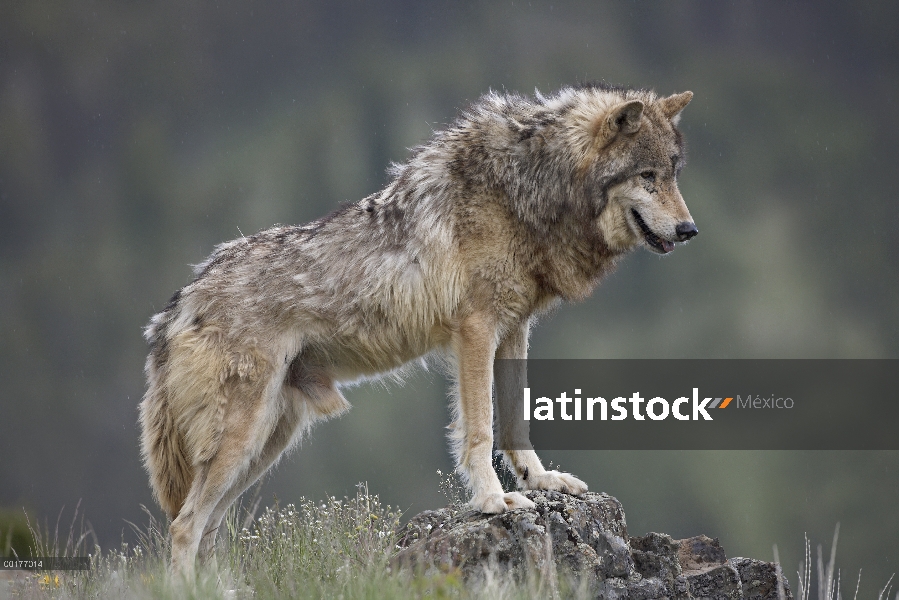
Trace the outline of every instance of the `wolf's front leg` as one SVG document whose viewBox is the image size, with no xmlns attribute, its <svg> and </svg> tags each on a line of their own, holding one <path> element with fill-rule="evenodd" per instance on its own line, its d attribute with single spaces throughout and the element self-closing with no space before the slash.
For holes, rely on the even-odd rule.
<svg viewBox="0 0 899 600">
<path fill-rule="evenodd" d="M 493 362 L 496 345 L 495 325 L 492 319 L 482 314 L 474 314 L 463 319 L 454 340 L 454 348 L 458 363 L 458 430 L 460 447 L 456 448 L 459 472 L 467 481 L 472 490 L 471 507 L 485 513 L 499 513 L 509 509 L 534 508 L 534 503 L 518 492 L 504 493 L 492 463 L 493 437 L 493 411 L 491 393 Z"/>
<path fill-rule="evenodd" d="M 503 452 L 506 464 L 516 476 L 520 488 L 532 490 L 552 490 L 580 496 L 588 490 L 587 484 L 572 475 L 557 471 L 546 471 L 530 443 L 528 423 L 520 418 L 521 391 L 527 384 L 526 364 L 529 321 L 525 321 L 516 329 L 507 334 L 496 350 L 496 359 L 516 359 L 505 362 L 496 369 L 495 378 L 497 409 L 498 448 Z"/>
</svg>

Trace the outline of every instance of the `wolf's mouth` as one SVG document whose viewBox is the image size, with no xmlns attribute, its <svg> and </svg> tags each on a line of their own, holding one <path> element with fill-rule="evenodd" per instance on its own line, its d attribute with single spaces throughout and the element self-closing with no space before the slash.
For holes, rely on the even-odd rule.
<svg viewBox="0 0 899 600">
<path fill-rule="evenodd" d="M 662 254 L 666 254 L 670 252 L 674 249 L 674 243 L 664 239 L 653 232 L 644 221 L 639 213 L 635 209 L 631 209 L 632 214 L 643 234 L 645 240 L 652 249 Z"/>
</svg>

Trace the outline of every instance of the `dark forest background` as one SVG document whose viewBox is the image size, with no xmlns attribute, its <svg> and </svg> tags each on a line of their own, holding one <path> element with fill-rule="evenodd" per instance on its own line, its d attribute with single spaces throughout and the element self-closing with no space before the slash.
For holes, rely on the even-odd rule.
<svg viewBox="0 0 899 600">
<path fill-rule="evenodd" d="M 691 89 L 696 95 L 681 120 L 691 156 L 679 184 L 702 235 L 667 258 L 637 252 L 585 304 L 563 307 L 535 330 L 533 357 L 899 358 L 899 215 L 896 190 L 899 114 L 899 5 L 892 3 L 676 2 L 282 2 L 42 2 L 0 3 L 0 516 L 20 514 L 67 523 L 77 502 L 106 547 L 132 536 L 125 521 L 144 522 L 141 503 L 156 511 L 139 458 L 136 407 L 144 390 L 142 327 L 217 243 L 279 223 L 301 223 L 383 187 L 387 168 L 488 89 L 547 92 L 578 81 L 603 80 L 670 93 Z M 899 566 L 899 452 L 557 452 L 544 455 L 624 503 L 631 532 L 662 531 L 681 537 L 702 533 L 719 538 L 729 554 L 769 559 L 775 542 L 794 585 L 804 534 L 826 545 L 837 521 L 842 524 L 838 561 L 848 582 L 864 567 L 861 596 L 870 597 Z M 436 469 L 451 469 L 443 429 L 448 420 L 445 383 L 437 373 L 418 373 L 405 386 L 372 384 L 346 391 L 355 408 L 343 420 L 323 425 L 268 478 L 261 492 L 264 503 L 351 493 L 359 480 L 409 514 L 443 504 Z"/>
</svg>

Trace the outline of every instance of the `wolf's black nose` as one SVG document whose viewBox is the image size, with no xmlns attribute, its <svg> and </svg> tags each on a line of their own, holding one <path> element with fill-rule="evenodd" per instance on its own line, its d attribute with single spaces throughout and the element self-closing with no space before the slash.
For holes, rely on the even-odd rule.
<svg viewBox="0 0 899 600">
<path fill-rule="evenodd" d="M 679 241 L 686 241 L 692 238 L 698 234 L 698 230 L 693 222 L 681 222 L 676 227 L 676 233 Z"/>
</svg>

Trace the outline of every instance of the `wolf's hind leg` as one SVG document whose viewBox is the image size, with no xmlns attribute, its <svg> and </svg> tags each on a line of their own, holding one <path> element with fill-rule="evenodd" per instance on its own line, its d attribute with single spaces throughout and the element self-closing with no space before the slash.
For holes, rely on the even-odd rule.
<svg viewBox="0 0 899 600">
<path fill-rule="evenodd" d="M 215 542 L 228 509 L 240 495 L 256 482 L 265 472 L 275 464 L 283 453 L 296 438 L 297 428 L 302 426 L 302 411 L 287 398 L 284 409 L 274 429 L 266 442 L 260 455 L 251 461 L 243 475 L 237 479 L 219 501 L 206 523 L 198 552 L 198 558 L 201 564 L 206 564 L 215 569 L 214 556 Z"/>
<path fill-rule="evenodd" d="M 180 511 L 171 524 L 170 529 L 172 548 L 171 562 L 173 571 L 182 575 L 189 579 L 193 577 L 195 562 L 202 535 L 202 529 L 221 496 L 223 488 L 230 485 L 229 478 L 237 478 L 233 468 L 214 458 L 195 468 L 194 476 L 189 493 Z"/>
<path fill-rule="evenodd" d="M 251 378 L 231 377 L 222 384 L 221 392 L 227 400 L 221 404 L 224 408 L 221 436 L 214 454 L 204 461 L 194 465 L 195 475 L 184 503 L 170 527 L 172 546 L 172 568 L 191 578 L 202 540 L 214 513 L 224 499 L 245 477 L 251 465 L 258 460 L 283 410 L 277 391 L 281 384 L 273 378 L 274 373 L 264 371 Z M 208 553 L 211 540 L 205 549 Z"/>
<path fill-rule="evenodd" d="M 289 384 L 289 376 L 280 390 L 280 402 L 283 407 L 279 418 L 259 455 L 251 461 L 247 469 L 223 496 L 208 519 L 198 551 L 199 560 L 214 567 L 214 549 L 216 537 L 228 509 L 239 496 L 271 468 L 291 445 L 300 439 L 301 435 L 317 421 L 341 414 L 351 406 L 327 376 L 315 377 L 316 384 L 308 382 L 302 390 Z"/>
</svg>

